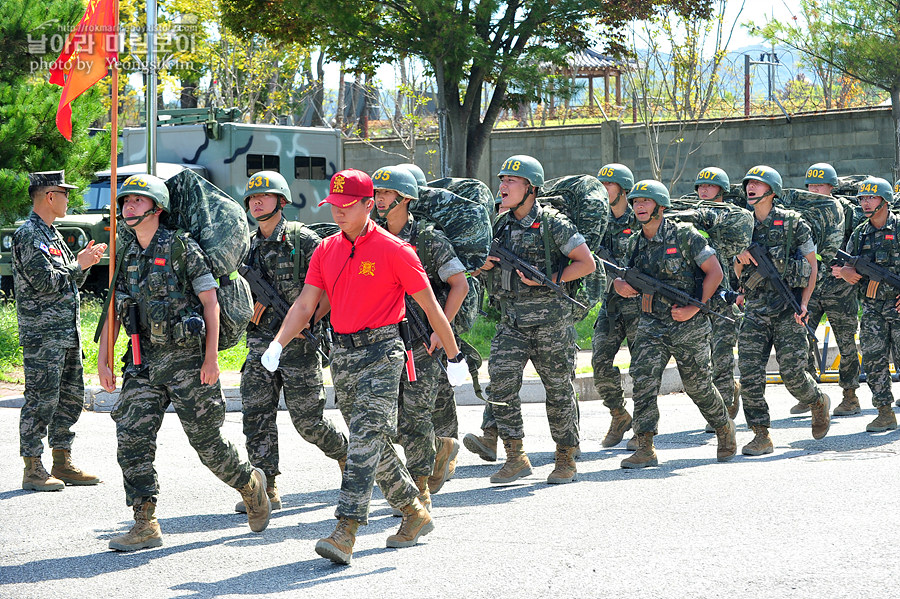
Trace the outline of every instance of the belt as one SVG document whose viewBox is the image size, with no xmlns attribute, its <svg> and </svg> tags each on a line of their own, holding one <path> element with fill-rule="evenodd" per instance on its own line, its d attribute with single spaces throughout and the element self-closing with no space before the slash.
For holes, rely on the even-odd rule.
<svg viewBox="0 0 900 599">
<path fill-rule="evenodd" d="M 334 333 L 334 341 L 335 345 L 345 348 L 357 348 L 369 345 L 385 340 L 399 337 L 399 328 L 397 324 L 393 324 L 373 329 L 364 329 L 355 333 L 347 334 Z"/>
</svg>

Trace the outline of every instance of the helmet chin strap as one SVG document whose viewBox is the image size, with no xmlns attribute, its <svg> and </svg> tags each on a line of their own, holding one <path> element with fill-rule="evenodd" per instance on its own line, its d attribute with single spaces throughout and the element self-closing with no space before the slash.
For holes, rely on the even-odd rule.
<svg viewBox="0 0 900 599">
<path fill-rule="evenodd" d="M 379 218 L 386 221 L 387 216 L 395 207 L 401 203 L 405 196 L 398 195 L 390 204 L 388 207 L 383 210 L 377 208 L 376 204 L 376 211 Z"/>
<path fill-rule="evenodd" d="M 661 219 L 662 214 L 661 211 L 661 206 L 657 203 L 653 211 L 650 216 L 650 220 L 659 219 Z"/>
<path fill-rule="evenodd" d="M 524 195 L 522 200 L 511 209 L 512 212 L 514 212 L 524 205 L 530 195 L 534 194 L 536 200 L 537 193 L 539 188 L 529 184 L 529 188 Z"/>
<path fill-rule="evenodd" d="M 770 190 L 770 191 L 760 196 L 753 198 L 747 197 L 747 203 L 751 206 L 753 206 L 761 200 L 771 195 L 774 196 L 774 191 Z"/>
<path fill-rule="evenodd" d="M 158 207 L 154 207 L 148 210 L 140 216 L 136 216 L 126 217 L 122 216 L 123 221 L 126 226 L 132 229 L 137 226 L 141 223 L 149 216 L 157 212 Z"/>
<path fill-rule="evenodd" d="M 274 210 L 267 214 L 256 217 L 257 222 L 264 222 L 269 220 L 281 211 L 280 201 L 279 204 Z"/>
<path fill-rule="evenodd" d="M 610 206 L 616 206 L 620 203 L 622 199 L 626 197 L 627 195 L 624 191 L 620 189 L 619 193 L 616 196 L 612 201 Z"/>
<path fill-rule="evenodd" d="M 866 218 L 870 218 L 876 214 L 881 208 L 881 207 L 886 205 L 888 203 L 882 197 L 881 200 L 877 207 L 870 211 L 863 211 Z"/>
</svg>

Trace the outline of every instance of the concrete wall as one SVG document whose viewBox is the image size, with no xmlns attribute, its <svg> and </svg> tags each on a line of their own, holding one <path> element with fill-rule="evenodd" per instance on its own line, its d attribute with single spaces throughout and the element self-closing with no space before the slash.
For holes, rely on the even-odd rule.
<svg viewBox="0 0 900 599">
<path fill-rule="evenodd" d="M 807 167 L 816 162 L 831 162 L 839 175 L 870 174 L 892 179 L 894 132 L 889 106 L 794 115 L 789 124 L 783 116 L 743 118 L 701 122 L 684 127 L 673 124 L 660 125 L 649 130 L 643 125 L 620 125 L 616 123 L 562 127 L 509 129 L 493 131 L 480 165 L 478 177 L 496 190 L 495 172 L 510 154 L 531 154 L 542 162 L 547 178 L 579 173 L 596 174 L 599 167 L 608 162 L 621 162 L 631 167 L 637 179 L 651 177 L 649 137 L 658 138 L 663 167 L 663 181 L 672 186 L 673 196 L 693 191 L 693 177 L 705 166 L 720 166 L 737 183 L 752 166 L 765 163 L 781 172 L 786 187 L 802 187 Z M 371 172 L 384 165 L 408 161 L 408 154 L 398 141 L 378 140 L 371 143 L 347 141 L 344 145 L 344 165 Z M 429 179 L 438 177 L 439 166 L 436 141 L 417 143 L 416 161 L 427 173 Z M 668 144 L 670 140 L 684 138 L 682 143 Z"/>
</svg>

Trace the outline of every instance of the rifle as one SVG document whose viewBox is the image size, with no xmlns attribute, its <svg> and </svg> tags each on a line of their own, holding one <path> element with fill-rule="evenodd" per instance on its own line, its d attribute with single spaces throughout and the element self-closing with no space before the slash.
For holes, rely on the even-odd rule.
<svg viewBox="0 0 900 599">
<path fill-rule="evenodd" d="M 642 302 L 642 311 L 650 312 L 652 305 L 652 298 L 657 293 L 678 305 L 683 306 L 691 305 L 698 308 L 702 313 L 720 318 L 731 323 L 735 322 L 733 318 L 719 313 L 711 309 L 707 304 L 685 292 L 673 286 L 663 282 L 632 267 L 621 267 L 604 259 L 600 259 L 604 267 L 609 274 L 622 279 L 632 287 L 643 295 Z"/>
<path fill-rule="evenodd" d="M 279 322 L 283 321 L 291 306 L 285 302 L 276 289 L 257 272 L 245 264 L 238 267 L 238 273 L 246 279 L 255 298 L 254 312 L 251 321 L 254 325 L 258 325 L 263 314 L 267 308 L 271 308 Z M 322 351 L 320 338 L 312 332 L 310 327 L 300 331 L 306 342 L 320 354 L 323 359 L 323 365 L 328 365 L 330 357 Z"/>
<path fill-rule="evenodd" d="M 534 266 L 520 258 L 512 252 L 503 247 L 498 239 L 494 237 L 488 255 L 498 257 L 500 266 L 503 271 L 510 271 L 519 270 L 529 279 L 548 287 L 555 291 L 560 297 L 585 310 L 588 310 L 588 308 L 567 294 L 562 288 L 549 277 Z"/>
<path fill-rule="evenodd" d="M 861 275 L 869 279 L 866 290 L 866 297 L 871 299 L 875 298 L 879 286 L 883 282 L 900 290 L 900 276 L 862 256 L 853 256 L 842 250 L 838 250 L 833 263 L 837 265 L 848 265 L 853 267 Z"/>
</svg>

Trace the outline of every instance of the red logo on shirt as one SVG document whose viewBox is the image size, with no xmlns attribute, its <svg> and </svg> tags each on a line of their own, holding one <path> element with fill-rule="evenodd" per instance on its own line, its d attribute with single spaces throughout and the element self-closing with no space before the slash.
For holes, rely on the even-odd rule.
<svg viewBox="0 0 900 599">
<path fill-rule="evenodd" d="M 666 249 L 666 254 L 676 254 L 677 252 L 677 248 L 673 247 L 671 247 Z"/>
<path fill-rule="evenodd" d="M 775 220 L 773 223 L 774 225 L 779 226 L 783 226 L 783 220 Z"/>
<path fill-rule="evenodd" d="M 48 250 L 49 254 L 55 256 L 61 256 L 62 254 L 61 250 L 51 247 Z"/>
<path fill-rule="evenodd" d="M 155 265 L 159 266 L 163 266 L 167 263 L 165 258 L 155 258 L 154 263 Z"/>
<path fill-rule="evenodd" d="M 886 240 L 894 240 L 894 235 L 892 234 L 886 234 L 885 237 Z"/>
<path fill-rule="evenodd" d="M 375 263 L 370 261 L 365 261 L 360 264 L 359 274 L 367 276 L 375 276 Z"/>
<path fill-rule="evenodd" d="M 624 230 L 623 231 L 622 233 L 626 235 L 630 235 L 632 232 L 633 231 L 629 228 Z"/>
<path fill-rule="evenodd" d="M 540 222 L 534 222 L 531 226 L 530 228 L 535 229 L 539 228 L 540 226 Z"/>
</svg>

